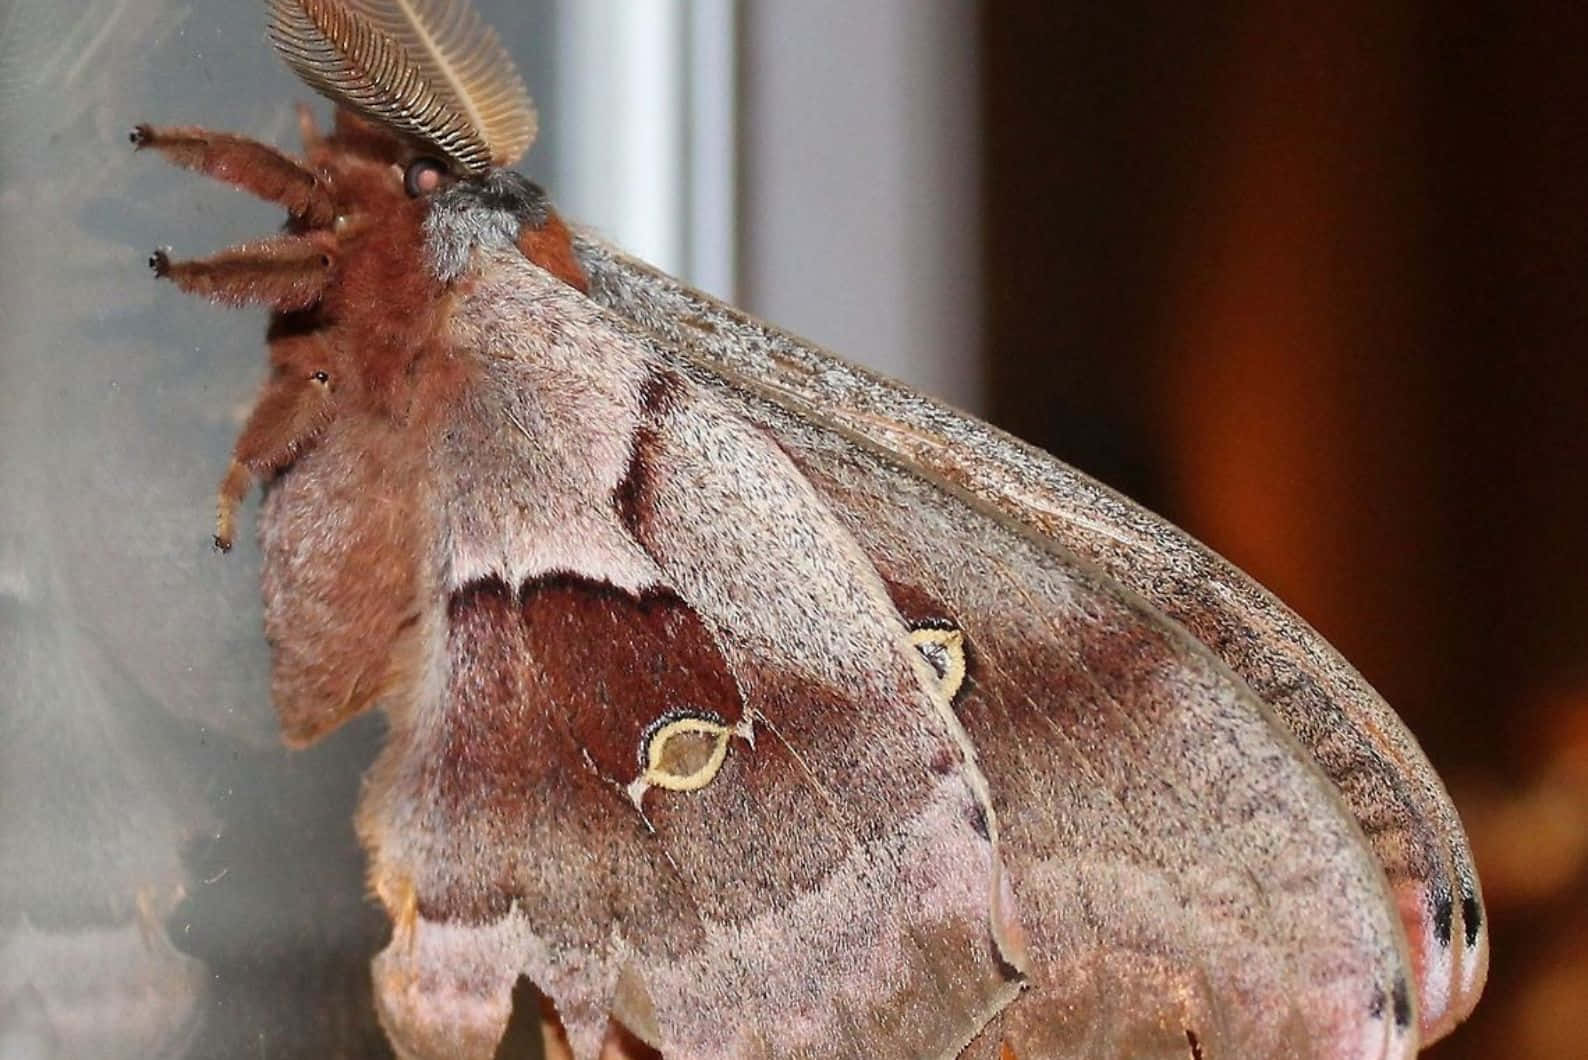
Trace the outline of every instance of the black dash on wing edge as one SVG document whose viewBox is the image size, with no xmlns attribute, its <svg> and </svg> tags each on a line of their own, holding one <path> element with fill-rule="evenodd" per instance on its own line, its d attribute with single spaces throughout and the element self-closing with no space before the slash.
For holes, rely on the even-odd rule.
<svg viewBox="0 0 1588 1060">
<path fill-rule="evenodd" d="M 1462 909 L 1465 927 L 1465 938 L 1468 946 L 1475 946 L 1483 920 L 1482 908 L 1476 897 L 1470 894 L 1463 896 Z"/>
<path fill-rule="evenodd" d="M 1435 902 L 1434 917 L 1434 923 L 1436 938 L 1442 948 L 1448 948 L 1451 940 L 1454 908 L 1452 902 L 1449 897 L 1441 897 Z"/>
<path fill-rule="evenodd" d="M 1404 1029 L 1409 1028 L 1411 1021 L 1411 1008 L 1408 985 L 1404 978 L 1397 978 L 1392 993 L 1393 1011 L 1396 1027 Z"/>
</svg>

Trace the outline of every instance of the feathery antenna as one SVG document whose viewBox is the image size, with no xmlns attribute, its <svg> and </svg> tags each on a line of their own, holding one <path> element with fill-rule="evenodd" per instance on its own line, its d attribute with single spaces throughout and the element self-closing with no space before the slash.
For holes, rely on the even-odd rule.
<svg viewBox="0 0 1588 1060">
<path fill-rule="evenodd" d="M 299 76 L 318 91 L 389 128 L 430 145 L 461 170 L 474 174 L 513 163 L 532 144 L 537 128 L 536 111 L 505 47 L 466 0 L 269 0 L 269 34 L 275 47 Z"/>
</svg>

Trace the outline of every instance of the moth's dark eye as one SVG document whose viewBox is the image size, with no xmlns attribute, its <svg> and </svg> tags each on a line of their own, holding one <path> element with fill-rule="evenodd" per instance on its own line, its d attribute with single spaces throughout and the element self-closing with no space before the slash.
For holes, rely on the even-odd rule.
<svg viewBox="0 0 1588 1060">
<path fill-rule="evenodd" d="M 409 197 L 417 198 L 437 190 L 445 181 L 448 171 L 444 163 L 434 158 L 423 157 L 415 160 L 408 165 L 404 173 L 404 190 Z"/>
<path fill-rule="evenodd" d="M 329 383 L 330 377 L 328 373 L 324 371 L 316 371 L 310 377 L 312 381 L 324 385 Z"/>
</svg>

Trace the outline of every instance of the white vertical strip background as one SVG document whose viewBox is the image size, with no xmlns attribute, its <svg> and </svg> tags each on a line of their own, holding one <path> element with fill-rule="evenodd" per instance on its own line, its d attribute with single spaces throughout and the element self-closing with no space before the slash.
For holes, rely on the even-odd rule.
<svg viewBox="0 0 1588 1060">
<path fill-rule="evenodd" d="M 688 115 L 689 161 L 688 202 L 690 259 L 688 279 L 700 288 L 734 302 L 737 298 L 738 146 L 738 0 L 694 0 L 689 4 Z"/>
<path fill-rule="evenodd" d="M 734 292 L 736 0 L 560 0 L 556 7 L 559 119 L 568 131 L 555 177 L 559 200 L 568 214 L 592 225 L 629 251 L 712 292 L 731 298 Z"/>
<path fill-rule="evenodd" d="M 978 89 L 976 6 L 972 0 L 744 0 L 741 277 L 746 308 L 854 359 L 974 410 L 981 395 Z"/>
<path fill-rule="evenodd" d="M 684 192 L 687 152 L 685 137 L 685 8 L 671 0 L 561 0 L 557 7 L 559 94 L 566 133 L 555 186 L 566 213 L 595 226 L 628 250 L 670 271 L 683 271 L 686 265 Z"/>
<path fill-rule="evenodd" d="M 558 0 L 558 90 L 566 144 L 554 187 L 566 213 L 594 226 L 632 252 L 797 333 L 972 409 L 980 404 L 980 258 L 975 3 L 970 0 Z"/>
</svg>

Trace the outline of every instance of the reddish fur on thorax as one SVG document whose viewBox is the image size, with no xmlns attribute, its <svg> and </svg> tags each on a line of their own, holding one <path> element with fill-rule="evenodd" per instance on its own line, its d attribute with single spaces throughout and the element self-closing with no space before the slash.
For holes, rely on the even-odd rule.
<svg viewBox="0 0 1588 1060">
<path fill-rule="evenodd" d="M 339 198 L 347 196 L 344 227 L 333 277 L 315 314 L 327 340 L 351 371 L 346 383 L 357 391 L 349 397 L 384 415 L 404 417 L 416 362 L 443 353 L 441 333 L 448 301 L 446 290 L 426 267 L 423 225 L 426 203 L 407 197 L 391 167 L 338 155 L 334 140 L 324 151 L 330 164 L 341 171 L 336 183 Z"/>
</svg>

